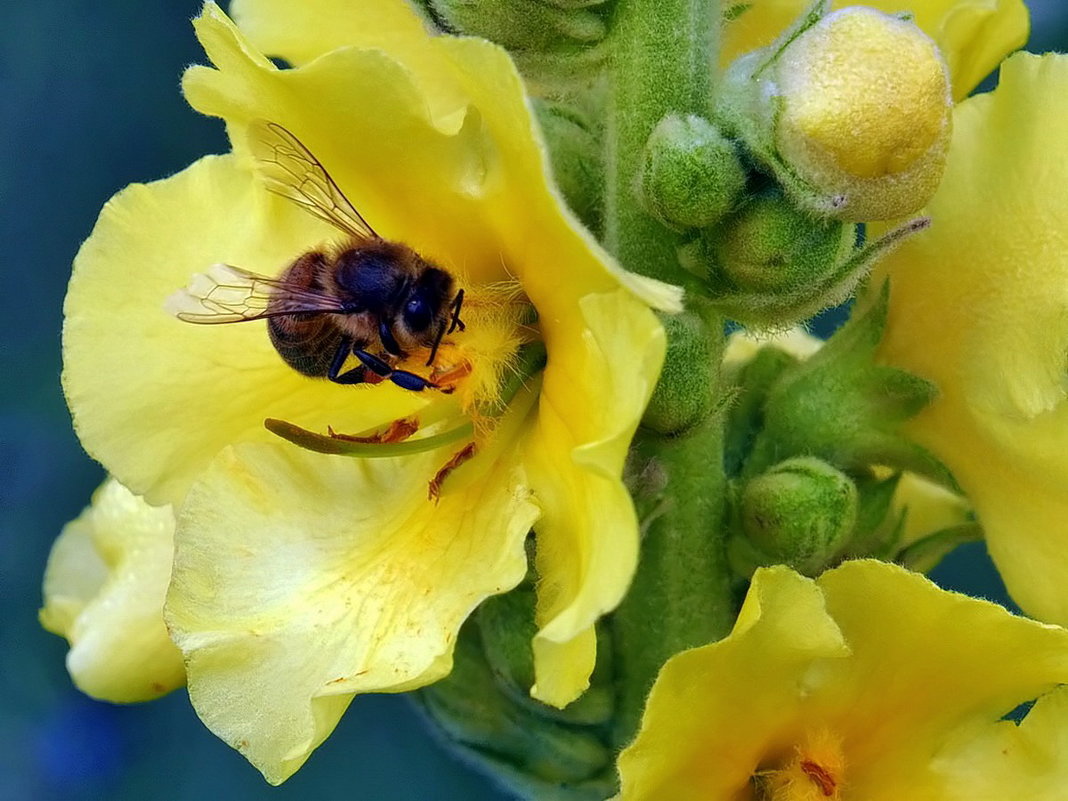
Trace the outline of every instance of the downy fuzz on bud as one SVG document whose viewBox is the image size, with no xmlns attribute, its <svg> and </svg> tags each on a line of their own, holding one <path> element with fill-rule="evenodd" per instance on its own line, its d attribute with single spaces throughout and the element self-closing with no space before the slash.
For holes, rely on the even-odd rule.
<svg viewBox="0 0 1068 801">
<path fill-rule="evenodd" d="M 805 575 L 816 575 L 830 563 L 848 541 L 856 522 L 858 501 L 857 489 L 849 477 L 826 462 L 812 457 L 800 457 L 784 461 L 749 481 L 740 492 L 737 511 L 742 532 L 755 548 L 774 562 L 786 564 Z"/>
<path fill-rule="evenodd" d="M 551 50 L 592 44 L 602 39 L 606 33 L 606 23 L 595 8 L 583 7 L 590 5 L 564 2 L 544 3 L 533 0 L 425 0 L 435 17 L 455 32 L 486 38 L 507 48 L 519 51 Z"/>
<path fill-rule="evenodd" d="M 713 124 L 695 115 L 684 117 L 672 114 L 661 120 L 649 138 L 640 175 L 641 198 L 646 209 L 665 225 L 678 230 L 712 225 L 718 222 L 734 207 L 746 184 L 747 176 L 734 145 Z"/>
<path fill-rule="evenodd" d="M 795 201 L 815 214 L 848 221 L 865 221 L 901 218 L 923 207 L 941 180 L 950 134 L 951 89 L 946 65 L 936 44 L 910 21 L 868 8 L 850 7 L 826 14 L 829 3 L 821 1 L 770 47 L 742 56 L 726 71 L 716 113 L 728 132 L 742 139 L 753 156 L 781 182 Z"/>
</svg>

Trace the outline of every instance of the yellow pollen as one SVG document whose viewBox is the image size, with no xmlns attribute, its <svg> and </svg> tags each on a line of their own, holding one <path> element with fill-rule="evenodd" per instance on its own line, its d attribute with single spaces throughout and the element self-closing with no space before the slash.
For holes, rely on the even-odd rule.
<svg viewBox="0 0 1068 801">
<path fill-rule="evenodd" d="M 462 413 L 475 422 L 476 430 L 484 434 L 488 424 L 479 414 L 479 409 L 491 406 L 498 397 L 502 379 L 513 365 L 518 347 L 530 339 L 530 332 L 521 324 L 530 307 L 516 282 L 476 285 L 458 275 L 458 283 L 466 289 L 461 314 L 465 328 L 447 335 L 439 348 L 432 367 L 425 364 L 429 351 L 416 352 L 395 367 L 426 377 L 446 390 L 458 404 Z"/>
</svg>

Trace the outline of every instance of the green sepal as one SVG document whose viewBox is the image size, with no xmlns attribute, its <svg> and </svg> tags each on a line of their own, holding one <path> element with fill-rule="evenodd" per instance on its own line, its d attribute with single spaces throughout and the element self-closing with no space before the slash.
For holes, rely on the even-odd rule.
<svg viewBox="0 0 1068 801">
<path fill-rule="evenodd" d="M 879 479 L 869 474 L 853 479 L 858 491 L 857 523 L 846 554 L 851 557 L 863 557 L 867 556 L 891 560 L 896 552 L 904 521 L 903 515 L 891 513 L 894 496 L 901 478 L 901 473 L 895 473 L 885 479 Z"/>
<path fill-rule="evenodd" d="M 727 476 L 738 476 L 764 422 L 764 406 L 769 392 L 784 370 L 798 363 L 799 359 L 772 345 L 761 348 L 752 359 L 738 366 L 734 371 L 725 373 L 724 379 L 733 387 L 733 400 L 728 410 L 724 449 L 724 465 Z"/>
<path fill-rule="evenodd" d="M 561 723 L 533 713 L 502 692 L 486 659 L 480 629 L 472 620 L 461 629 L 454 652 L 452 671 L 448 677 L 415 693 L 418 702 L 443 735 L 445 744 L 510 790 L 531 801 L 556 797 L 586 801 L 598 801 L 614 793 L 612 770 L 613 754 L 595 730 Z"/>
<path fill-rule="evenodd" d="M 504 594 L 492 597 L 483 602 L 475 613 L 486 661 L 500 688 L 512 701 L 536 715 L 560 722 L 586 726 L 604 724 L 611 718 L 614 702 L 611 681 L 611 640 L 598 631 L 597 665 L 588 690 L 577 700 L 563 709 L 547 706 L 531 698 L 530 690 L 535 680 L 531 643 L 537 631 L 534 614 L 536 597 L 532 586 L 524 585 Z"/>
<path fill-rule="evenodd" d="M 982 541 L 984 536 L 982 526 L 977 522 L 961 524 L 940 530 L 913 543 L 899 553 L 895 560 L 905 567 L 915 571 L 925 573 L 935 568 L 943 558 L 960 545 L 972 542 Z"/>
<path fill-rule="evenodd" d="M 905 438 L 899 431 L 900 424 L 924 408 L 937 394 L 934 384 L 904 371 L 875 363 L 875 351 L 886 323 L 890 287 L 884 285 L 870 306 L 835 334 L 822 349 L 808 359 L 785 371 L 768 395 L 764 407 L 764 427 L 756 439 L 742 473 L 747 477 L 757 475 L 783 459 L 795 455 L 816 456 L 843 470 L 858 473 L 875 464 L 915 472 L 954 490 L 957 486 L 948 470 L 932 453 Z"/>
</svg>

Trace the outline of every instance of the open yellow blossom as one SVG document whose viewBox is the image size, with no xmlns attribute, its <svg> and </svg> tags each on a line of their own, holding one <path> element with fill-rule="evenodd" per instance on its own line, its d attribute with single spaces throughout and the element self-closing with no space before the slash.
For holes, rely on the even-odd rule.
<svg viewBox="0 0 1068 801">
<path fill-rule="evenodd" d="M 943 184 L 927 209 L 933 225 L 882 262 L 877 279 L 890 276 L 891 296 L 889 318 L 880 358 L 936 383 L 941 394 L 907 426 L 909 433 L 946 463 L 971 499 L 987 537 L 989 549 L 1013 597 L 1026 612 L 1041 619 L 1068 625 L 1068 388 L 1065 357 L 1068 352 L 1068 253 L 1064 233 L 1068 228 L 1068 152 L 1063 135 L 1068 119 L 1068 57 L 1019 55 L 1005 61 L 997 90 L 962 103 L 955 115 L 956 132 Z"/>
<path fill-rule="evenodd" d="M 547 160 L 514 68 L 503 50 L 483 40 L 432 37 L 403 1 L 287 3 L 258 0 L 237 4 L 251 41 L 213 4 L 196 21 L 197 34 L 215 67 L 191 67 L 183 86 L 194 108 L 225 119 L 234 153 L 201 160 L 169 180 L 126 189 L 108 204 L 76 263 L 66 307 L 64 385 L 85 448 L 123 481 L 154 503 L 181 502 L 166 620 L 187 661 L 190 697 L 208 726 L 249 758 L 274 783 L 289 777 L 329 733 L 356 692 L 409 690 L 447 674 L 458 626 L 483 598 L 516 585 L 526 573 L 525 539 L 534 525 L 539 585 L 535 696 L 563 706 L 583 691 L 595 661 L 594 621 L 619 602 L 633 573 L 638 547 L 638 524 L 621 476 L 625 453 L 664 358 L 664 334 L 649 306 L 678 308 L 677 291 L 622 272 L 568 213 L 547 175 Z M 249 142 L 262 119 L 284 127 L 306 145 L 379 234 L 410 246 L 456 277 L 476 301 L 464 313 L 467 329 L 447 337 L 441 349 L 471 363 L 452 394 L 407 391 L 389 384 L 345 386 L 297 374 L 273 349 L 263 323 L 193 327 L 164 313 L 167 296 L 219 262 L 272 277 L 302 254 L 338 238 L 338 232 L 267 189 Z M 520 340 L 543 341 L 548 365 L 519 390 L 491 425 L 475 418 L 477 453 L 453 472 L 446 470 L 466 440 L 419 446 L 424 434 L 456 432 L 494 393 L 495 380 L 468 392 L 477 371 L 492 361 L 490 374 L 508 376 Z M 415 418 L 425 430 L 368 460 L 312 453 L 283 442 L 263 428 L 268 417 L 318 432 L 384 430 L 395 420 Z M 537 322 L 491 313 L 493 288 L 510 283 Z M 481 323 L 505 328 L 496 354 Z M 260 49 L 295 65 L 279 70 Z M 428 501 L 428 484 L 437 477 L 438 503 Z"/>
<path fill-rule="evenodd" d="M 1029 29 L 1028 12 L 1023 0 L 871 0 L 862 3 L 835 0 L 831 6 L 836 9 L 859 5 L 894 14 L 905 12 L 912 14 L 914 22 L 937 43 L 949 67 L 955 100 L 962 99 L 999 64 L 1004 57 L 1025 43 Z M 768 45 L 811 4 L 810 0 L 755 0 L 736 4 L 737 9 L 724 29 L 724 40 L 720 63 L 726 66 L 742 54 Z"/>
<path fill-rule="evenodd" d="M 678 654 L 665 664 L 651 693 L 639 735 L 620 757 L 621 801 L 892 801 L 975 801 L 979 799 L 1024 799 L 1046 801 L 1062 798 L 1068 775 L 1064 736 L 1068 715 L 1065 691 L 1054 689 L 1068 679 L 1068 631 L 1016 617 L 994 604 L 941 590 L 921 576 L 884 562 L 849 562 L 812 581 L 781 567 L 758 570 L 732 633 L 720 642 Z M 1001 719 L 1020 704 L 1040 698 L 1020 727 Z"/>
<path fill-rule="evenodd" d="M 175 522 L 171 507 L 152 507 L 111 478 L 95 492 L 90 506 L 63 530 L 52 549 L 44 577 L 44 606 L 39 615 L 44 628 L 67 638 L 70 644 L 66 665 L 76 685 L 90 696 L 113 702 L 132 702 L 153 699 L 185 683 L 181 654 L 169 638 L 163 620 L 164 597 L 171 568 Z"/>
</svg>

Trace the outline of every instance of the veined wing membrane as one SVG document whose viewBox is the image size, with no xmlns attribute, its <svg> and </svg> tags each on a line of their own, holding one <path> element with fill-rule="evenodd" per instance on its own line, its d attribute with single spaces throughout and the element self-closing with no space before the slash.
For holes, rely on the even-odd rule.
<svg viewBox="0 0 1068 801">
<path fill-rule="evenodd" d="M 207 272 L 195 274 L 187 288 L 180 290 L 169 297 L 164 306 L 165 310 L 187 323 L 218 324 L 249 321 L 287 314 L 342 313 L 346 311 L 337 299 L 325 294 L 293 287 L 281 280 L 264 277 L 227 264 L 215 264 Z"/>
<path fill-rule="evenodd" d="M 294 202 L 310 214 L 333 225 L 349 235 L 362 240 L 380 238 L 345 196 L 318 159 L 290 132 L 279 124 L 263 120 L 255 120 L 250 126 L 250 145 L 260 173 L 263 177 L 269 190 Z"/>
</svg>

